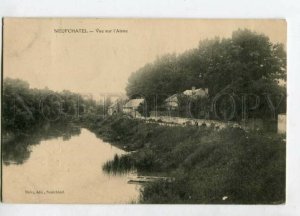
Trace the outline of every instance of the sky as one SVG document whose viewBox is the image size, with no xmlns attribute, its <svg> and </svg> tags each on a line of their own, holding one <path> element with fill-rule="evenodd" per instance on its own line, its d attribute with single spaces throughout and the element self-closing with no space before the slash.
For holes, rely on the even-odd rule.
<svg viewBox="0 0 300 216">
<path fill-rule="evenodd" d="M 4 46 L 3 73 L 4 77 L 18 78 L 27 81 L 32 88 L 47 88 L 57 91 L 68 90 L 80 93 L 97 95 L 103 93 L 125 93 L 128 76 L 147 63 L 152 62 L 158 57 L 168 53 L 175 53 L 179 54 L 189 49 L 197 47 L 200 40 L 218 37 L 230 37 L 233 31 L 246 28 L 267 35 L 272 42 L 282 43 L 286 46 L 286 20 L 262 20 L 258 19 L 248 20 L 170 19 L 75 19 L 17 18 L 6 18 L 4 22 Z M 89 33 L 55 33 L 58 28 L 60 32 L 64 29 L 77 29 L 77 31 L 85 31 Z M 114 29 L 125 30 L 121 33 L 114 33 Z M 97 29 L 102 31 L 109 30 L 105 33 L 97 33 Z"/>
</svg>

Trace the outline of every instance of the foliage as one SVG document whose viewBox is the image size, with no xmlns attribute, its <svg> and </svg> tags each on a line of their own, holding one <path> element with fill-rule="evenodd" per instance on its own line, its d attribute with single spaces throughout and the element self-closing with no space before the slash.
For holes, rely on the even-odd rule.
<svg viewBox="0 0 300 216">
<path fill-rule="evenodd" d="M 3 96 L 2 101 L 3 111 L 2 115 L 3 121 L 3 128 L 5 132 L 17 132 L 21 133 L 33 127 L 49 122 L 63 122 L 76 121 L 80 120 L 83 116 L 96 115 L 98 107 L 93 99 L 85 98 L 79 94 L 73 93 L 69 91 L 56 92 L 46 89 L 35 89 L 29 88 L 29 84 L 27 82 L 17 79 L 5 78 L 3 84 Z"/>
<path fill-rule="evenodd" d="M 252 31 L 240 29 L 232 33 L 232 38 L 222 39 L 218 38 L 200 41 L 198 48 L 189 50 L 179 55 L 169 54 L 163 56 L 139 69 L 130 76 L 126 90 L 129 97 L 133 98 L 137 96 L 146 98 L 149 110 L 153 110 L 155 105 L 162 106 L 165 99 L 174 94 L 182 92 L 195 86 L 197 88 L 208 88 L 210 101 L 209 106 L 212 106 L 212 100 L 220 94 L 232 94 L 236 102 L 240 105 L 242 101 L 243 94 L 253 94 L 258 95 L 261 99 L 261 104 L 251 115 L 265 116 L 266 108 L 268 108 L 268 104 L 264 98 L 264 93 L 286 97 L 285 88 L 278 85 L 278 80 L 286 80 L 286 53 L 282 44 L 272 43 L 267 36 Z M 219 104 L 217 108 L 223 112 L 223 117 L 232 111 L 228 109 L 228 98 L 227 103 Z M 242 119 L 242 106 L 238 106 L 235 119 Z M 281 109 L 277 112 L 285 112 L 284 103 L 281 103 Z"/>
<path fill-rule="evenodd" d="M 120 158 L 107 163 L 118 164 L 122 160 L 130 161 L 128 169 L 133 166 L 141 173 L 148 172 L 165 175 L 165 172 L 176 180 L 171 182 L 157 182 L 144 185 L 142 192 L 141 203 L 236 203 L 252 204 L 259 203 L 282 203 L 285 199 L 285 143 L 282 136 L 274 133 L 268 133 L 261 131 L 245 131 L 239 128 L 227 128 L 219 130 L 209 127 L 198 127 L 192 126 L 186 127 L 176 126 L 172 127 L 162 126 L 155 123 L 146 123 L 141 121 L 120 116 L 114 116 L 105 121 L 99 130 L 100 136 L 104 136 L 108 134 L 114 134 L 108 139 L 117 145 L 124 146 L 129 150 L 138 150 L 133 153 L 126 155 L 124 159 Z"/>
</svg>

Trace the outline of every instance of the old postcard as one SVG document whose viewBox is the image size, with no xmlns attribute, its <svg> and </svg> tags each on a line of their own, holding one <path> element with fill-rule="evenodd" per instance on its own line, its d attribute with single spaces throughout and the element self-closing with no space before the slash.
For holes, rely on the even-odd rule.
<svg viewBox="0 0 300 216">
<path fill-rule="evenodd" d="M 52 18 L 3 18 L 3 40 L 1 140 L 2 201 L 9 203 L 60 203 L 195 204 L 285 204 L 286 172 L 286 40 L 286 20 L 272 19 L 96 19 Z"/>
</svg>

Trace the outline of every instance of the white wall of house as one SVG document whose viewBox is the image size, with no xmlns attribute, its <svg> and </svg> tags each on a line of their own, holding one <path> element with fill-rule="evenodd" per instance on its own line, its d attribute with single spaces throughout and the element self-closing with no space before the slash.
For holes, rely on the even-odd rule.
<svg viewBox="0 0 300 216">
<path fill-rule="evenodd" d="M 281 134 L 286 133 L 286 114 L 279 114 L 278 117 L 278 125 L 277 132 Z"/>
</svg>

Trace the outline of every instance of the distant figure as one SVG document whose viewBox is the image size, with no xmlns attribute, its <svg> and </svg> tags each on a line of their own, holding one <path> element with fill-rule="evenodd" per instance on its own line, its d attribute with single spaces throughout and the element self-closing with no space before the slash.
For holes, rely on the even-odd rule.
<svg viewBox="0 0 300 216">
<path fill-rule="evenodd" d="M 198 122 L 196 121 L 195 121 L 195 126 L 199 127 L 198 126 Z"/>
</svg>

